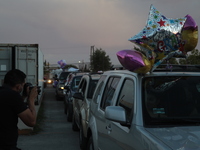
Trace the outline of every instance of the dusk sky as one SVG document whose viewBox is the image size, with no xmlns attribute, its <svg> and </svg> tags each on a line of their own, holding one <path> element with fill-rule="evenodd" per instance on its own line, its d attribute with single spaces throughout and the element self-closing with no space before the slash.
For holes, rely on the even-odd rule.
<svg viewBox="0 0 200 150">
<path fill-rule="evenodd" d="M 191 15 L 198 25 L 200 25 L 200 0 L 0 0 L 0 43 L 38 44 L 44 55 L 44 59 L 51 64 L 55 64 L 60 60 L 66 60 L 67 64 L 76 63 L 79 61 L 89 62 L 90 48 L 93 44 L 97 48 L 102 48 L 110 56 L 112 64 L 120 64 L 117 58 L 116 53 L 121 50 L 126 49 L 131 49 L 135 46 L 128 39 L 137 34 L 143 29 L 146 24 L 151 3 L 162 14 L 168 18 L 179 18 L 184 17 L 188 14 Z M 196 48 L 200 50 L 200 43 Z"/>
</svg>

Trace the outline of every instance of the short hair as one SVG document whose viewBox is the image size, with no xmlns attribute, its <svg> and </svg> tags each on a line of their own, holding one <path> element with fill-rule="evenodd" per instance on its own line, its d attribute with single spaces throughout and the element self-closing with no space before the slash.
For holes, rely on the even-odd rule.
<svg viewBox="0 0 200 150">
<path fill-rule="evenodd" d="M 8 71 L 5 76 L 4 79 L 4 84 L 9 86 L 13 87 L 17 84 L 21 84 L 25 82 L 26 74 L 20 70 L 16 69 L 14 69 L 9 71 Z"/>
</svg>

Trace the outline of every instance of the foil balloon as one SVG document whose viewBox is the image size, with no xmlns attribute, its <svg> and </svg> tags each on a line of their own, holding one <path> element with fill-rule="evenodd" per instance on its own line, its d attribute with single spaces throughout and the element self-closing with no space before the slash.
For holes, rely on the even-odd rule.
<svg viewBox="0 0 200 150">
<path fill-rule="evenodd" d="M 148 51 L 154 51 L 156 55 L 155 62 L 156 62 L 164 58 L 170 53 L 176 51 L 176 56 L 178 56 L 182 57 L 183 46 L 184 46 L 181 39 L 181 32 L 185 22 L 187 18 L 186 17 L 175 19 L 171 19 L 167 18 L 163 15 L 152 5 L 151 4 L 149 16 L 147 21 L 147 25 L 145 26 L 143 30 L 136 35 L 130 38 L 129 41 L 130 41 L 144 48 Z M 148 56 L 149 58 L 153 58 L 152 56 Z"/>
<path fill-rule="evenodd" d="M 181 34 L 182 42 L 183 40 L 185 44 L 184 45 L 184 52 L 187 53 L 187 52 L 192 50 L 195 49 L 196 45 L 197 47 L 198 39 L 198 27 L 196 23 L 193 18 L 189 15 L 186 15 L 187 20 L 186 21 L 183 27 Z"/>
<path fill-rule="evenodd" d="M 150 71 L 151 72 L 157 68 L 164 60 L 168 60 L 173 57 L 180 58 L 186 58 L 187 52 L 193 50 L 196 46 L 198 42 L 198 27 L 196 23 L 192 17 L 189 14 L 182 18 L 172 19 L 168 18 L 163 15 L 152 5 L 151 5 L 149 14 L 146 26 L 137 34 L 128 40 L 132 42 L 139 46 L 142 53 L 138 51 L 128 50 L 124 50 L 117 53 L 118 58 L 121 64 L 128 70 L 140 73 L 144 73 Z"/>
<path fill-rule="evenodd" d="M 57 62 L 62 69 L 67 65 L 65 60 L 61 60 Z"/>
<path fill-rule="evenodd" d="M 147 58 L 143 54 L 138 51 L 134 50 L 122 50 L 118 52 L 117 51 L 117 55 L 118 59 L 123 67 L 130 71 L 132 71 L 138 73 L 147 73 L 151 68 L 151 64 Z"/>
</svg>

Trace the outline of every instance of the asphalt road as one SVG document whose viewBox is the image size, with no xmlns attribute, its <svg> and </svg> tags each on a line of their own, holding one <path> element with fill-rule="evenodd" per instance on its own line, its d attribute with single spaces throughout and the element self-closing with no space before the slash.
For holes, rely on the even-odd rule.
<svg viewBox="0 0 200 150">
<path fill-rule="evenodd" d="M 43 115 L 44 119 L 42 119 L 43 121 L 39 126 L 41 129 L 41 131 L 34 135 L 19 135 L 18 142 L 18 147 L 22 149 L 23 150 L 80 150 L 79 145 L 79 143 L 78 132 L 73 132 L 71 126 L 71 122 L 68 122 L 65 114 L 64 113 L 64 105 L 63 101 L 56 101 L 55 96 L 55 90 L 52 86 L 47 86 L 44 90 L 45 93 L 43 101 Z"/>
</svg>

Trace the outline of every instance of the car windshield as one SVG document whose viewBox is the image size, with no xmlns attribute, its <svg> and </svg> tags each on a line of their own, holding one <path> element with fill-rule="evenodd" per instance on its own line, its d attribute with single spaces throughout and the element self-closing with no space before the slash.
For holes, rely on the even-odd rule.
<svg viewBox="0 0 200 150">
<path fill-rule="evenodd" d="M 62 72 L 59 77 L 59 80 L 66 80 L 66 79 L 70 72 Z"/>
<path fill-rule="evenodd" d="M 193 124 L 199 125 L 200 121 L 200 77 L 169 76 L 165 77 L 161 76 L 159 77 L 147 77 L 143 79 L 142 84 L 143 90 L 142 96 L 143 114 L 144 124 L 148 126 L 161 125 L 173 126 L 174 125 L 181 125 L 179 126 Z"/>
</svg>

